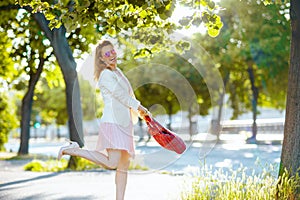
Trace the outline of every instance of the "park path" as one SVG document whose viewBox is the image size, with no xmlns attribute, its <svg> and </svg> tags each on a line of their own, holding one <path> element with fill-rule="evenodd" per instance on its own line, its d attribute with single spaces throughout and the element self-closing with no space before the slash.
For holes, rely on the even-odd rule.
<svg viewBox="0 0 300 200">
<path fill-rule="evenodd" d="M 37 200 L 41 199 L 54 200 L 62 199 L 67 200 L 83 200 L 113 200 L 115 192 L 114 177 L 115 172 L 106 170 L 98 170 L 82 172 L 61 172 L 57 173 L 39 172 L 33 172 L 23 171 L 22 167 L 25 163 L 24 161 L 15 163 L 6 161 L 0 161 L 0 199 L 19 200 Z M 179 199 L 181 188 L 186 177 L 182 176 L 176 176 L 152 172 L 145 172 L 131 171 L 129 174 L 126 195 L 125 199 L 132 200 L 151 200 L 155 199 L 164 200 L 172 200 Z"/>
<path fill-rule="evenodd" d="M 227 135 L 230 140 L 218 144 L 208 143 L 195 143 L 181 156 L 172 158 L 170 152 L 163 150 L 153 142 L 147 146 L 138 146 L 137 150 L 143 157 L 143 162 L 152 169 L 148 171 L 130 171 L 129 174 L 125 200 L 151 200 L 155 199 L 162 200 L 179 200 L 181 191 L 186 187 L 186 182 L 191 179 L 192 173 L 204 162 L 208 165 L 212 165 L 216 168 L 236 168 L 242 165 L 250 169 L 262 170 L 262 165 L 266 164 L 279 163 L 281 150 L 281 141 L 273 142 L 269 140 L 276 137 L 268 137 L 268 141 L 261 144 L 246 144 L 241 140 L 233 135 Z M 24 171 L 23 167 L 29 160 L 2 160 L 0 162 L 0 199 L 19 200 L 55 200 L 66 199 L 74 200 L 78 199 L 93 200 L 113 200 L 115 192 L 114 177 L 115 172 L 107 170 L 98 170 L 79 172 L 61 172 L 57 173 L 47 172 L 32 172 Z M 42 145 L 45 150 L 56 150 L 60 147 L 56 144 Z M 262 164 L 255 166 L 255 162 L 257 158 L 261 158 Z M 36 150 L 40 151 L 41 147 L 37 144 L 33 144 Z M 0 153 L 0 158 L 10 155 L 8 153 Z"/>
</svg>

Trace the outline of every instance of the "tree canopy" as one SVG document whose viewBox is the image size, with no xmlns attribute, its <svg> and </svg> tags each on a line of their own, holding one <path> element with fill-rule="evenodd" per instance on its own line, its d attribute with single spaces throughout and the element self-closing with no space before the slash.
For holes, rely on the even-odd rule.
<svg viewBox="0 0 300 200">
<path fill-rule="evenodd" d="M 222 74 L 227 93 L 230 95 L 229 102 L 234 112 L 232 117 L 235 118 L 241 114 L 252 109 L 251 94 L 251 85 L 247 69 L 249 65 L 253 68 L 255 76 L 255 85 L 259 90 L 258 105 L 272 107 L 278 109 L 284 109 L 286 95 L 288 63 L 289 52 L 288 48 L 290 40 L 290 35 L 288 29 L 289 23 L 288 19 L 284 15 L 287 9 L 286 5 L 281 6 L 271 5 L 267 7 L 262 6 L 254 2 L 236 2 L 234 3 L 229 0 L 225 0 L 221 2 L 221 6 L 227 8 L 221 14 L 224 25 L 222 34 L 216 38 L 212 38 L 199 34 L 195 36 L 195 42 L 201 43 L 213 58 Z M 243 13 L 249 13 L 247 16 Z"/>
</svg>

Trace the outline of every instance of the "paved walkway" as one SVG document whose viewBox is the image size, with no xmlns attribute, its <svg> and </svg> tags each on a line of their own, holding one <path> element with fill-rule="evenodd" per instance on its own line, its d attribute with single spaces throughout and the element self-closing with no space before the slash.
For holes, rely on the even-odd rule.
<svg viewBox="0 0 300 200">
<path fill-rule="evenodd" d="M 67 200 L 90 200 L 111 200 L 115 199 L 114 171 L 104 170 L 98 170 L 83 172 L 64 172 L 56 173 L 34 172 L 23 171 L 22 166 L 26 163 L 23 161 L 0 161 L 0 165 L 1 169 L 0 174 L 0 199 L 15 200 L 37 200 L 41 199 L 54 200 L 62 199 Z M 172 200 L 179 199 L 181 188 L 186 177 L 182 176 L 174 176 L 166 174 L 141 172 L 137 171 L 129 171 L 128 181 L 125 199 L 132 200 L 151 200 L 155 199 L 162 200 Z"/>
<path fill-rule="evenodd" d="M 12 161 L 6 160 L 0 160 L 0 199 L 19 200 L 38 200 L 42 199 L 53 200 L 68 199 L 72 200 L 76 199 L 95 200 L 111 200 L 115 199 L 114 171 L 104 170 L 99 170 L 80 172 L 59 172 L 61 173 L 30 172 L 24 171 L 23 166 L 29 161 L 23 160 L 16 160 Z M 199 160 L 203 160 L 200 155 L 207 155 L 204 162 L 214 164 L 214 167 L 224 167 L 233 168 L 242 164 L 248 167 L 253 167 L 256 157 L 260 157 L 264 161 L 270 163 L 279 161 L 281 148 L 280 139 L 270 136 L 267 143 L 259 144 L 245 144 L 232 135 L 228 135 L 228 141 L 206 148 L 201 145 L 197 147 L 197 143 L 173 163 L 176 167 L 174 171 L 179 172 L 183 167 L 188 168 L 190 164 L 199 165 Z M 162 171 L 150 170 L 152 171 L 129 171 L 128 182 L 126 193 L 126 200 L 176 200 L 180 199 L 180 194 L 190 177 L 188 173 L 184 175 L 177 175 L 163 174 Z M 148 151 L 149 160 L 145 159 L 146 165 L 158 170 L 160 168 L 156 166 L 162 166 L 163 161 L 171 157 L 166 150 L 157 152 L 157 147 L 144 147 L 139 149 L 141 152 Z M 5 153 L 0 153 L 0 157 L 4 157 Z M 271 138 L 276 140 L 274 145 Z M 154 150 L 157 154 L 152 153 Z"/>
</svg>

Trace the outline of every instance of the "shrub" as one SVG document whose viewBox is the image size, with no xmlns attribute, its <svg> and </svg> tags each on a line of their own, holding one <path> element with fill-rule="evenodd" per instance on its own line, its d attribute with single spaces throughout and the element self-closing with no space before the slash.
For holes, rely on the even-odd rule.
<svg viewBox="0 0 300 200">
<path fill-rule="evenodd" d="M 39 172 L 55 172 L 62 171 L 66 169 L 67 165 L 68 164 L 66 160 L 56 161 L 58 160 L 50 160 L 46 161 L 38 160 L 32 160 L 32 161 L 28 163 L 24 166 L 24 170 L 28 171 Z"/>
<path fill-rule="evenodd" d="M 24 170 L 28 171 L 41 172 L 55 172 L 67 170 L 68 164 L 68 160 L 64 159 L 60 160 L 61 161 L 51 159 L 46 161 L 38 160 L 39 159 L 35 159 L 28 163 L 24 166 Z M 79 171 L 89 170 L 96 169 L 102 168 L 102 167 L 91 162 L 85 159 L 77 157 L 78 161 L 75 169 L 72 170 Z M 131 162 L 129 168 L 129 170 L 148 170 L 148 168 L 139 164 Z"/>
</svg>

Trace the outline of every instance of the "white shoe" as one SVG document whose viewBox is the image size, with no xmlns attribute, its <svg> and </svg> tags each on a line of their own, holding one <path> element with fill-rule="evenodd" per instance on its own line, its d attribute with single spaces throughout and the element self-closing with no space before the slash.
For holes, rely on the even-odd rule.
<svg viewBox="0 0 300 200">
<path fill-rule="evenodd" d="M 73 141 L 69 141 L 69 145 L 67 146 L 61 147 L 61 149 L 59 151 L 57 159 L 60 160 L 63 155 L 64 155 L 64 151 L 68 149 L 76 148 L 80 148 L 79 144 L 78 143 Z"/>
</svg>

